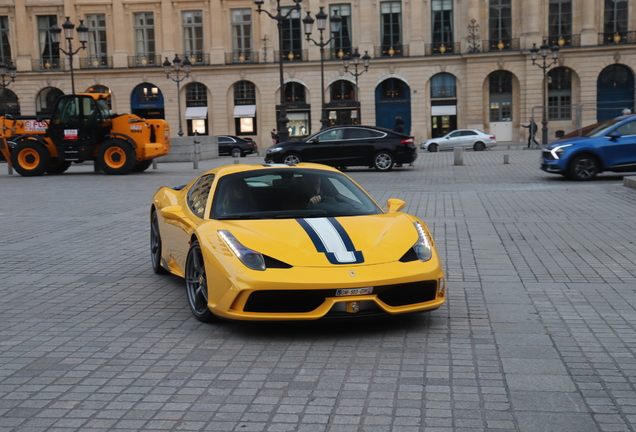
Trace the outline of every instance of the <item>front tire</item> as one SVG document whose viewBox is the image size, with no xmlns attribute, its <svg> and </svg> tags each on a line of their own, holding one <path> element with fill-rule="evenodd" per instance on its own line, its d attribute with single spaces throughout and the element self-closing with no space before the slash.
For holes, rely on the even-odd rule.
<svg viewBox="0 0 636 432">
<path fill-rule="evenodd" d="M 476 142 L 473 147 L 474 149 L 474 151 L 483 151 L 485 148 L 485 144 L 482 142 Z"/>
<path fill-rule="evenodd" d="M 146 160 L 139 162 L 135 164 L 132 170 L 134 172 L 143 172 L 149 168 L 152 164 L 152 159 L 148 160 Z"/>
<path fill-rule="evenodd" d="M 166 274 L 169 272 L 161 266 L 162 252 L 162 244 L 159 229 L 157 213 L 156 211 L 153 211 L 151 218 L 151 235 L 150 242 L 151 258 L 151 262 L 154 273 L 159 274 Z"/>
<path fill-rule="evenodd" d="M 376 170 L 381 171 L 390 171 L 394 165 L 394 161 L 393 157 L 389 152 L 385 151 L 380 151 L 374 156 L 373 161 L 373 165 Z"/>
<path fill-rule="evenodd" d="M 434 143 L 433 143 L 428 146 L 428 151 L 431 152 L 437 152 L 439 151 L 439 147 L 438 144 Z"/>
<path fill-rule="evenodd" d="M 591 180 L 599 173 L 599 161 L 593 156 L 588 154 L 584 154 L 575 157 L 570 164 L 568 171 L 568 177 L 573 180 L 580 181 L 586 181 Z"/>
<path fill-rule="evenodd" d="M 186 292 L 189 306 L 196 319 L 202 322 L 207 323 L 212 322 L 216 319 L 208 307 L 208 289 L 204 261 L 199 241 L 193 241 L 187 257 L 185 274 L 186 280 Z"/>
<path fill-rule="evenodd" d="M 284 156 L 283 163 L 284 163 L 288 165 L 295 165 L 301 163 L 301 159 L 299 155 L 296 153 L 290 153 Z"/>
<path fill-rule="evenodd" d="M 13 167 L 21 176 L 40 176 L 44 174 L 50 165 L 51 156 L 47 148 L 39 142 L 32 140 L 26 140 L 17 143 L 11 154 L 11 159 Z"/>
<path fill-rule="evenodd" d="M 71 165 L 71 161 L 65 161 L 63 162 L 58 159 L 53 159 L 50 164 L 46 171 L 49 174 L 61 174 L 68 170 L 68 169 Z"/>
<path fill-rule="evenodd" d="M 122 175 L 127 174 L 132 171 L 136 163 L 135 152 L 128 142 L 118 139 L 112 139 L 107 141 L 101 146 L 98 157 L 102 170 L 106 173 L 112 175 Z"/>
</svg>

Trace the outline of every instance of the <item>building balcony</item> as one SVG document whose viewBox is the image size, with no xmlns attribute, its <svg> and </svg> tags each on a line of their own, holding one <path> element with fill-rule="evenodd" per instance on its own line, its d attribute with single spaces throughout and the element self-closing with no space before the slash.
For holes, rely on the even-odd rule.
<svg viewBox="0 0 636 432">
<path fill-rule="evenodd" d="M 302 61 L 308 61 L 308 53 L 306 49 L 302 50 L 295 50 L 284 53 L 283 59 L 285 62 Z M 274 51 L 274 62 L 279 62 L 279 51 Z"/>
<path fill-rule="evenodd" d="M 259 53 L 256 51 L 234 51 L 225 53 L 225 64 L 254 64 L 259 63 Z"/>
<path fill-rule="evenodd" d="M 609 32 L 601 33 L 598 34 L 598 45 L 613 45 L 632 44 L 636 44 L 636 31 L 624 31 L 622 32 L 617 32 L 613 33 Z"/>
<path fill-rule="evenodd" d="M 348 54 L 350 58 L 354 51 L 354 47 L 340 47 L 342 48 L 337 48 L 325 49 L 324 54 L 324 60 L 337 60 L 341 61 Z"/>
<path fill-rule="evenodd" d="M 32 66 L 32 70 L 37 71 L 56 71 L 65 70 L 65 63 L 64 59 L 56 58 L 51 59 L 31 59 Z"/>
<path fill-rule="evenodd" d="M 104 56 L 98 55 L 100 56 L 88 56 L 80 59 L 80 69 L 109 69 L 113 68 L 113 58 L 108 56 Z"/>
<path fill-rule="evenodd" d="M 425 55 L 434 55 L 455 54 L 459 54 L 461 51 L 461 44 L 458 42 L 451 42 L 441 43 L 438 42 L 434 43 L 426 44 L 425 51 Z"/>
<path fill-rule="evenodd" d="M 187 54 L 178 54 L 181 59 L 185 59 L 187 57 L 190 61 L 193 66 L 205 66 L 210 65 L 210 56 L 208 53 L 196 52 L 192 52 Z"/>
<path fill-rule="evenodd" d="M 131 68 L 160 67 L 162 66 L 161 56 L 157 55 L 138 55 L 134 56 L 128 56 L 128 67 Z"/>
<path fill-rule="evenodd" d="M 487 40 L 481 40 L 481 51 L 476 52 L 487 52 L 510 51 L 516 51 L 520 50 L 520 42 L 519 38 L 507 38 L 509 39 Z"/>
<path fill-rule="evenodd" d="M 409 57 L 409 45 L 401 45 L 397 44 L 395 45 L 383 45 L 374 47 L 374 58 L 383 58 L 390 57 L 388 58 L 397 57 Z"/>
<path fill-rule="evenodd" d="M 545 39 L 550 47 L 556 45 L 560 47 L 560 48 L 581 47 L 580 34 L 572 34 L 570 35 L 558 35 L 544 36 L 544 41 Z"/>
</svg>

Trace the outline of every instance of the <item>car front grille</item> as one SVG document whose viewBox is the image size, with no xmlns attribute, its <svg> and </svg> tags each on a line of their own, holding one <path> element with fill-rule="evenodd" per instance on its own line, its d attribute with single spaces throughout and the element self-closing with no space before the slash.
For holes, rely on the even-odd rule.
<svg viewBox="0 0 636 432">
<path fill-rule="evenodd" d="M 336 289 L 327 289 L 323 290 L 266 290 L 253 292 L 249 297 L 244 308 L 244 312 L 265 313 L 306 313 L 317 309 L 328 297 L 336 297 Z M 390 306 L 395 307 L 426 302 L 435 300 L 437 289 L 437 281 L 423 281 L 374 287 L 373 293 L 382 301 Z"/>
<path fill-rule="evenodd" d="M 555 160 L 555 159 L 552 153 L 549 151 L 544 150 L 543 152 L 542 150 L 542 157 L 546 160 Z"/>
</svg>

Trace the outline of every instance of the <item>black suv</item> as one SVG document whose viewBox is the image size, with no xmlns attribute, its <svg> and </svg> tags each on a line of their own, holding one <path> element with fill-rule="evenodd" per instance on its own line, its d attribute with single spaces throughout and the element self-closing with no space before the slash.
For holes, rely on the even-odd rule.
<svg viewBox="0 0 636 432">
<path fill-rule="evenodd" d="M 218 136 L 218 147 L 219 155 L 230 155 L 236 158 L 245 156 L 256 152 L 257 146 L 255 142 L 250 137 L 224 136 Z"/>
<path fill-rule="evenodd" d="M 390 171 L 395 164 L 399 165 L 413 162 L 417 157 L 413 137 L 384 128 L 365 126 L 334 126 L 320 131 L 306 139 L 279 143 L 267 149 L 265 163 L 283 163 L 291 165 L 303 162 L 313 162 L 337 167 L 358 166 L 368 166 L 380 171 Z"/>
</svg>

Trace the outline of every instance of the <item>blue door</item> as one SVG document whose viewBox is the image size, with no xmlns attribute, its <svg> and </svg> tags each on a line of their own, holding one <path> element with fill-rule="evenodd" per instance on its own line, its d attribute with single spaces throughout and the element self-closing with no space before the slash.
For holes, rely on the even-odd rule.
<svg viewBox="0 0 636 432">
<path fill-rule="evenodd" d="M 597 121 L 602 121 L 614 118 L 622 115 L 623 109 L 628 108 L 634 112 L 635 97 L 634 76 L 630 69 L 623 65 L 615 64 L 607 67 L 600 73 L 597 83 Z"/>
<path fill-rule="evenodd" d="M 376 126 L 393 129 L 396 117 L 401 117 L 404 122 L 404 133 L 409 134 L 411 129 L 410 91 L 410 87 L 402 80 L 392 78 L 384 81 L 377 86 L 375 91 L 376 111 Z"/>
</svg>

